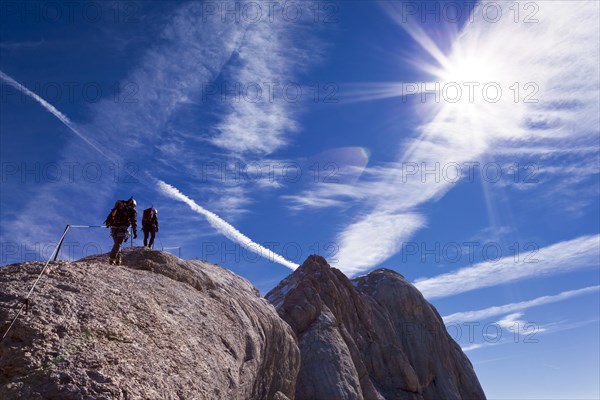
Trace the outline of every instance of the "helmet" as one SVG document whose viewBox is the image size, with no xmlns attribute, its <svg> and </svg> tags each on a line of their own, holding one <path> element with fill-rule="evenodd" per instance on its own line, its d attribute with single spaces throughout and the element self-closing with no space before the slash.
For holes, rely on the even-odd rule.
<svg viewBox="0 0 600 400">
<path fill-rule="evenodd" d="M 137 204 L 136 200 L 132 197 L 131 197 L 128 202 L 131 206 L 135 208 L 137 205 Z"/>
<path fill-rule="evenodd" d="M 153 211 L 156 216 L 158 214 L 158 210 L 155 208 L 154 207 Z"/>
</svg>

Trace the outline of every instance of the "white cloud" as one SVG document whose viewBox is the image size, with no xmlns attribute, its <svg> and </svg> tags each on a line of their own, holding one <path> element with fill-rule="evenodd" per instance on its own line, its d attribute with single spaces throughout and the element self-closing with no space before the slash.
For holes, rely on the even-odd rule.
<svg viewBox="0 0 600 400">
<path fill-rule="evenodd" d="M 530 327 L 531 333 L 540 333 L 545 331 L 545 328 L 541 327 L 536 324 L 523 320 L 522 318 L 524 314 L 519 312 L 510 314 L 495 322 L 496 325 L 513 333 L 518 334 L 523 331 Z"/>
<path fill-rule="evenodd" d="M 295 270 L 297 265 L 268 249 L 254 242 L 218 216 L 202 207 L 170 185 L 160 180 L 156 180 L 157 189 L 169 197 L 186 203 L 191 209 L 204 216 L 213 227 L 228 238 L 261 256 Z M 84 140 L 88 144 L 108 159 L 113 160 L 118 158 L 111 152 L 104 152 L 90 142 L 67 117 L 47 102 L 0 71 L 0 77 L 7 82 L 36 100 L 45 108 L 54 115 L 65 125 Z M 17 230 L 21 236 L 27 238 L 26 244 L 30 245 L 34 241 L 27 235 L 32 232 L 37 235 L 41 234 L 40 225 L 44 224 L 55 227 L 55 215 L 45 212 L 46 220 L 42 220 L 32 209 L 30 214 L 23 218 L 12 222 L 12 228 Z M 45 202 L 44 210 L 52 209 L 57 210 L 64 208 L 59 206 L 55 191 L 56 187 L 48 186 L 42 192 L 47 195 L 52 193 Z M 142 181 L 145 185 L 149 185 L 153 178 L 146 172 Z M 87 190 L 94 197 L 98 197 L 94 190 Z M 94 225 L 99 225 L 103 222 L 97 221 Z M 38 237 L 38 243 L 44 238 Z M 31 222 L 37 218 L 35 225 Z M 23 229 L 26 223 L 28 229 Z M 56 204 L 51 207 L 51 202 Z M 64 188 L 64 184 L 59 186 Z M 47 233 L 43 236 L 48 237 Z"/>
<path fill-rule="evenodd" d="M 521 302 L 507 304 L 500 306 L 495 306 L 480 310 L 454 313 L 443 317 L 445 323 L 476 321 L 483 320 L 500 315 L 515 312 L 519 312 L 532 307 L 536 307 L 561 301 L 585 294 L 594 293 L 600 291 L 600 286 L 592 286 L 575 290 L 565 291 L 556 295 L 541 296 L 535 299 Z"/>
<path fill-rule="evenodd" d="M 225 84 L 237 94 L 227 96 L 229 101 L 221 120 L 215 127 L 217 134 L 210 139 L 211 143 L 226 151 L 237 155 L 252 154 L 270 154 L 289 143 L 289 134 L 298 130 L 297 118 L 303 98 L 307 96 L 305 88 L 299 87 L 295 80 L 298 74 L 319 57 L 318 46 L 308 47 L 312 33 L 307 30 L 302 21 L 292 23 L 281 18 L 265 19 L 247 26 L 244 33 L 244 37 L 228 67 L 224 72 Z M 268 8 L 269 2 L 265 2 L 263 7 Z"/>
<path fill-rule="evenodd" d="M 266 17 L 258 24 L 223 22 L 220 17 L 203 19 L 203 2 L 186 2 L 175 9 L 139 62 L 122 80 L 118 99 L 110 98 L 94 104 L 91 108 L 92 120 L 84 125 L 74 123 L 46 101 L 0 72 L 2 80 L 31 96 L 88 144 L 116 164 L 122 158 L 135 163 L 136 168 L 162 176 L 167 171 L 187 175 L 189 181 L 195 178 L 205 159 L 198 152 L 198 145 L 207 144 L 210 128 L 194 129 L 193 133 L 180 131 L 171 126 L 183 106 L 187 107 L 202 95 L 203 87 L 224 73 L 243 80 L 291 82 L 298 66 L 307 62 L 296 57 L 288 57 L 289 52 L 298 55 L 303 52 L 292 39 L 301 29 L 298 24 L 280 21 L 270 22 Z M 10 233 L 11 240 L 29 240 L 30 235 L 39 239 L 39 233 L 52 232 L 58 212 L 71 223 L 104 206 L 118 183 L 102 181 L 92 188 L 72 185 L 42 185 L 19 212 L 20 217 L 11 226 L 3 225 L 3 232 Z M 246 102 L 222 116 L 220 128 L 224 132 L 237 132 L 234 124 L 243 123 L 248 133 L 234 139 L 241 148 L 231 147 L 224 141 L 231 136 L 224 135 L 222 144 L 233 153 L 245 150 L 269 152 L 287 143 L 285 134 L 294 128 L 294 110 L 286 104 L 267 104 L 257 107 Z M 243 213 L 250 200 L 243 190 L 248 185 L 235 189 L 225 187 L 222 192 L 226 195 L 216 200 L 220 210 L 230 215 Z M 79 208 L 71 213 L 55 206 L 51 219 L 46 207 L 39 206 L 53 201 L 59 204 L 68 202 L 73 197 L 86 199 L 84 212 Z M 89 154 L 81 154 L 81 148 L 72 142 L 64 147 L 62 160 L 83 162 L 91 158 Z M 258 186 L 278 187 L 278 183 L 260 180 Z M 237 64 L 231 62 L 236 56 L 243 62 Z M 228 158 L 232 154 L 226 153 L 214 156 Z M 96 194 L 98 185 L 102 186 L 101 195 Z M 54 237 L 51 233 L 43 236 L 50 240 Z M 211 181 L 212 189 L 220 183 Z M 202 107 L 204 103 L 195 103 L 195 107 Z M 309 39 L 302 44 L 309 47 Z"/>
<path fill-rule="evenodd" d="M 473 290 L 503 284 L 522 279 L 552 275 L 590 267 L 598 267 L 598 260 L 600 256 L 600 235 L 591 235 L 557 243 L 540 249 L 532 258 L 527 259 L 520 257 L 517 262 L 512 256 L 503 258 L 495 262 L 488 261 L 431 278 L 417 279 L 415 285 L 427 299 L 431 299 L 451 296 Z"/>
<path fill-rule="evenodd" d="M 345 230 L 339 237 L 340 252 L 335 255 L 339 262 L 330 262 L 345 273 L 349 275 L 353 275 L 375 265 L 382 259 L 386 259 L 397 252 L 403 240 L 409 237 L 419 228 L 424 225 L 424 219 L 420 214 L 399 213 L 395 214 L 386 213 L 371 214 L 364 218 L 360 219 Z"/>
<path fill-rule="evenodd" d="M 483 347 L 485 345 L 483 344 L 472 344 L 461 348 L 463 352 L 466 352 L 478 349 Z"/>
<path fill-rule="evenodd" d="M 203 23 L 199 9 L 203 4 L 196 2 L 189 2 L 176 9 L 169 23 L 163 28 L 161 41 L 147 51 L 139 67 L 133 70 L 122 82 L 123 89 L 118 101 L 112 98 L 94 104 L 92 110 L 92 121 L 84 125 L 75 123 L 42 98 L 0 71 L 1 79 L 34 99 L 88 145 L 108 159 L 112 165 L 102 164 L 104 172 L 102 180 L 98 182 L 73 183 L 64 179 L 57 183 L 39 183 L 35 193 L 25 199 L 15 219 L 3 225 L 2 240 L 31 244 L 55 240 L 56 220 L 62 220 L 61 224 L 82 222 L 95 215 L 97 210 L 106 206 L 108 200 L 118 183 L 109 177 L 109 168 L 124 164 L 122 158 L 135 162 L 137 168 L 142 169 L 149 167 L 146 160 L 154 160 L 153 145 L 160 141 L 161 130 L 173 115 L 182 97 L 201 88 L 202 83 L 214 78 L 228 59 L 241 38 L 242 27 L 238 24 L 220 25 L 220 18 Z M 72 141 L 64 146 L 62 154 L 56 157 L 59 165 L 65 162 L 83 165 L 87 162 L 97 162 L 95 155 L 79 145 L 78 141 Z M 186 159 L 183 153 L 171 156 L 171 160 Z M 81 200 L 76 206 L 72 202 L 73 197 Z"/>
<path fill-rule="evenodd" d="M 353 201 L 368 199 L 371 193 L 378 193 L 368 188 L 369 184 L 365 183 L 358 183 L 352 184 L 319 182 L 314 185 L 312 189 L 293 195 L 285 195 L 281 198 L 289 202 L 288 207 L 295 210 L 315 209 L 346 206 Z"/>
<path fill-rule="evenodd" d="M 221 189 L 217 198 L 211 202 L 211 208 L 220 213 L 233 218 L 239 217 L 239 216 L 248 212 L 246 208 L 251 202 L 243 188 L 238 186 L 239 187 L 229 187 Z"/>
<path fill-rule="evenodd" d="M 240 23 L 223 23 L 220 18 L 203 18 L 203 6 L 201 2 L 188 2 L 177 7 L 165 25 L 160 31 L 155 45 L 149 47 L 139 63 L 121 82 L 122 88 L 117 101 L 111 98 L 94 105 L 92 111 L 94 115 L 93 121 L 85 127 L 108 144 L 120 142 L 121 152 L 135 151 L 141 155 L 151 154 L 155 145 L 167 145 L 166 149 L 172 151 L 174 147 L 168 147 L 174 132 L 168 129 L 171 121 L 182 105 L 188 104 L 190 98 L 198 98 L 202 93 L 203 87 L 214 80 L 231 58 L 233 53 L 243 43 L 245 26 Z M 200 132 L 196 132 L 196 137 L 188 137 L 188 146 L 182 148 L 176 156 L 183 157 L 186 162 L 194 159 L 185 152 L 190 150 L 189 141 L 198 140 Z M 168 154 L 171 159 L 178 159 L 172 154 Z M 168 133 L 168 139 L 164 136 L 165 129 Z"/>
<path fill-rule="evenodd" d="M 537 343 L 537 335 L 541 334 L 545 335 L 563 331 L 581 328 L 590 324 L 598 324 L 598 318 L 573 322 L 561 321 L 540 326 L 534 323 L 523 323 L 523 320 L 520 320 L 522 313 L 515 316 L 508 316 L 497 322 L 499 324 L 503 324 L 506 328 L 512 332 L 511 338 L 503 339 L 496 341 L 496 334 L 489 334 L 490 341 L 485 341 L 481 343 L 476 343 L 462 348 L 465 352 L 487 347 L 493 346 L 510 344 L 515 345 L 515 339 L 521 340 L 525 343 Z M 474 363 L 481 364 L 513 358 L 516 357 L 501 357 Z M 513 330 L 518 327 L 519 333 Z M 523 335 L 522 339 L 520 335 Z"/>
<path fill-rule="evenodd" d="M 451 96 L 444 96 L 440 104 L 422 105 L 439 108 L 437 114 L 419 129 L 419 137 L 408 144 L 398 162 L 426 163 L 428 167 L 495 158 L 497 148 L 505 154 L 507 149 L 533 145 L 563 149 L 579 139 L 586 147 L 597 138 L 599 119 L 597 111 L 599 104 L 599 36 L 598 16 L 599 2 L 544 2 L 537 16 L 539 23 L 516 23 L 510 18 L 502 18 L 498 23 L 490 23 L 482 13 L 475 14 L 473 23 L 468 23 L 454 41 L 450 55 L 444 55 L 437 44 L 415 25 L 404 24 L 395 3 L 385 2 L 384 6 L 436 62 L 436 66 L 428 65 L 427 60 L 419 62 L 440 84 L 474 82 L 482 87 L 488 83 L 498 83 L 504 92 L 498 102 L 485 101 L 482 92 L 472 103 L 465 93 L 457 103 L 445 100 Z M 395 216 L 399 214 L 410 214 L 420 205 L 441 198 L 454 184 L 445 179 L 410 179 L 404 182 L 399 174 L 382 177 L 382 181 L 357 185 L 362 189 L 368 189 L 369 198 L 363 203 L 369 211 L 341 232 L 337 240 L 341 243 L 339 265 L 355 272 L 371 268 L 395 254 L 399 249 L 398 240 L 406 239 L 406 234 L 419 228 L 413 222 L 408 230 Z M 312 193 L 296 199 L 296 206 L 339 205 L 337 201 L 346 196 L 347 190 L 343 186 L 319 187 Z M 366 97 L 401 96 L 399 90 L 382 91 L 380 87 L 374 93 L 366 93 Z M 510 88 L 516 81 L 521 89 L 516 102 Z M 359 242 L 347 238 L 367 238 L 378 238 L 361 243 L 361 252 L 354 248 Z M 531 93 L 537 89 L 534 102 L 525 102 L 525 95 Z M 369 223 L 369 219 L 385 222 L 387 213 L 389 220 L 399 223 Z M 508 3 L 500 3 L 501 7 L 510 7 Z M 325 202 L 319 203 L 318 198 L 324 198 Z"/>
</svg>

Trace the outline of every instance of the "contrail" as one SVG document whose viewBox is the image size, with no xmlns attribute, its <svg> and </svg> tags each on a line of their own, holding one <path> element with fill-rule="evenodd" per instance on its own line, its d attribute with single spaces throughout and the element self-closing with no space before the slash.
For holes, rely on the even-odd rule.
<svg viewBox="0 0 600 400">
<path fill-rule="evenodd" d="M 150 178 L 156 181 L 159 191 L 169 197 L 173 199 L 181 201 L 189 205 L 192 210 L 206 217 L 210 225 L 219 232 L 232 241 L 238 243 L 247 249 L 263 257 L 292 269 L 296 269 L 297 265 L 261 245 L 254 242 L 231 225 L 212 212 L 205 209 L 183 194 L 177 189 L 163 181 Z M 22 85 L 0 70 L 0 78 L 13 87 L 31 97 L 57 118 L 79 137 L 101 154 L 110 160 L 117 159 L 117 157 L 109 155 L 89 140 L 78 130 L 73 122 L 66 116 L 42 98 Z M 145 174 L 150 177 L 150 174 Z"/>
<path fill-rule="evenodd" d="M 13 87 L 31 97 L 40 104 L 48 111 L 56 117 L 73 132 L 84 141 L 105 157 L 112 161 L 112 158 L 107 155 L 105 151 L 101 149 L 95 144 L 86 138 L 74 125 L 70 119 L 42 98 L 10 77 L 0 70 L 0 78 Z"/>
<path fill-rule="evenodd" d="M 257 254 L 294 270 L 299 266 L 290 261 L 257 243 L 256 243 L 228 223 L 212 212 L 207 210 L 199 205 L 193 200 L 182 193 L 176 188 L 158 179 L 158 188 L 163 194 L 173 199 L 181 201 L 185 203 L 194 211 L 206 217 L 210 225 L 232 241 L 238 243 L 247 249 Z"/>
</svg>

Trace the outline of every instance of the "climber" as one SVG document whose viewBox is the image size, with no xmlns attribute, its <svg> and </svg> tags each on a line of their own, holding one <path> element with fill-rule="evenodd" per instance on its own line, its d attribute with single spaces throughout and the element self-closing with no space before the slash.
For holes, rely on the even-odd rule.
<svg viewBox="0 0 600 400">
<path fill-rule="evenodd" d="M 133 232 L 133 239 L 137 238 L 137 226 L 136 222 L 137 214 L 135 209 L 137 204 L 134 198 L 132 197 L 128 200 L 118 200 L 106 219 L 105 224 L 106 226 L 111 228 L 111 233 L 114 243 L 109 258 L 109 264 L 114 265 L 121 265 L 121 256 L 120 252 L 122 243 L 128 241 L 129 235 L 128 229 L 131 225 Z"/>
<path fill-rule="evenodd" d="M 142 228 L 144 235 L 143 243 L 145 247 L 153 248 L 155 236 L 158 231 L 158 221 L 157 217 L 158 211 L 151 206 L 143 211 Z M 150 239 L 148 243 L 148 236 L 150 236 Z"/>
</svg>

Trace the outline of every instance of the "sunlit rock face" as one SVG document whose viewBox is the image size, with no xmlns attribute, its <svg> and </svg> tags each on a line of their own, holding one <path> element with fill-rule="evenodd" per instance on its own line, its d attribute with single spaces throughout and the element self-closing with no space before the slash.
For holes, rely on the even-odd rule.
<svg viewBox="0 0 600 400">
<path fill-rule="evenodd" d="M 184 261 L 168 254 L 143 248 L 124 249 L 123 266 L 108 266 L 106 255 L 88 257 L 78 262 L 53 262 L 38 285 L 27 314 L 20 317 L 0 346 L 0 399 L 158 399 L 173 398 L 196 399 L 324 399 L 486 399 L 470 362 L 447 333 L 437 312 L 408 281 L 393 271 L 381 269 L 350 281 L 341 271 L 330 267 L 322 257 L 312 256 L 266 296 L 268 301 L 246 280 L 219 266 L 201 261 Z M 23 263 L 0 268 L 0 327 L 3 332 L 43 266 L 39 263 Z"/>
<path fill-rule="evenodd" d="M 143 248 L 124 249 L 123 266 L 108 266 L 108 255 L 89 257 L 74 263 L 62 262 L 52 263 L 37 288 L 28 314 L 20 317 L 0 346 L 0 399 L 282 399 L 293 398 L 300 359 L 295 337 L 288 324 L 281 320 L 273 308 L 248 281 L 217 265 L 199 261 L 184 261 L 168 254 Z M 23 263 L 0 268 L 0 327 L 2 335 L 22 297 L 27 293 L 42 267 L 41 263 Z"/>
<path fill-rule="evenodd" d="M 399 274 L 389 270 L 381 269 L 351 280 L 338 270 L 330 267 L 322 257 L 312 255 L 295 272 L 285 279 L 265 297 L 277 308 L 281 317 L 289 323 L 297 336 L 301 354 L 301 364 L 296 386 L 296 400 L 321 399 L 485 399 L 485 395 L 480 385 L 470 362 L 458 345 L 447 333 L 441 318 L 433 306 L 426 301 L 418 290 Z"/>
</svg>

